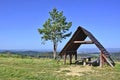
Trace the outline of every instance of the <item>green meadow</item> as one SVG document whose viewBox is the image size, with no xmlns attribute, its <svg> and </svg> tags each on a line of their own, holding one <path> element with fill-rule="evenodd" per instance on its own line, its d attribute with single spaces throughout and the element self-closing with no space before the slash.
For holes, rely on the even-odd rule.
<svg viewBox="0 0 120 80">
<path fill-rule="evenodd" d="M 57 63 L 57 61 L 52 59 L 44 58 L 33 58 L 25 57 L 27 58 L 15 57 L 17 56 L 13 57 L 14 56 L 10 57 L 0 56 L 0 80 L 120 80 L 120 63 L 118 62 L 116 62 L 116 66 L 113 68 L 112 68 L 108 66 L 104 66 L 103 68 L 90 66 L 74 65 L 68 65 L 70 64 L 65 65 L 63 64 L 63 60 Z"/>
</svg>

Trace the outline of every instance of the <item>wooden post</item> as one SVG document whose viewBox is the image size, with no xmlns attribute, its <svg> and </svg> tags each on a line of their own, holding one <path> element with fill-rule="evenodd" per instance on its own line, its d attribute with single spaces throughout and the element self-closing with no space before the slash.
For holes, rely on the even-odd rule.
<svg viewBox="0 0 120 80">
<path fill-rule="evenodd" d="M 64 64 L 66 64 L 66 60 L 67 56 L 68 55 L 64 54 Z"/>
<path fill-rule="evenodd" d="M 72 54 L 69 54 L 70 58 L 70 64 L 72 64 Z"/>
<path fill-rule="evenodd" d="M 100 67 L 104 67 L 103 66 L 105 62 L 105 60 L 103 56 L 104 55 L 102 51 L 101 50 L 100 57 Z"/>
<path fill-rule="evenodd" d="M 77 60 L 77 50 L 75 53 L 75 60 Z"/>
<path fill-rule="evenodd" d="M 100 67 L 102 67 L 103 66 L 103 62 L 102 51 L 100 54 Z"/>
</svg>

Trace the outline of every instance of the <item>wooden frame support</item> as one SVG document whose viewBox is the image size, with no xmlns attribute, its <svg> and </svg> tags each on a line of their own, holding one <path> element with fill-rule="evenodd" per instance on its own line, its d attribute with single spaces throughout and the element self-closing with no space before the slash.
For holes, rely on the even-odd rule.
<svg viewBox="0 0 120 80">
<path fill-rule="evenodd" d="M 102 67 L 104 63 L 105 62 L 106 62 L 112 67 L 114 67 L 114 65 L 110 62 L 102 51 L 101 50 L 100 57 L 100 67 Z"/>
<path fill-rule="evenodd" d="M 108 64 L 112 67 L 114 67 L 112 63 L 108 60 L 104 54 L 102 55 Z"/>
</svg>

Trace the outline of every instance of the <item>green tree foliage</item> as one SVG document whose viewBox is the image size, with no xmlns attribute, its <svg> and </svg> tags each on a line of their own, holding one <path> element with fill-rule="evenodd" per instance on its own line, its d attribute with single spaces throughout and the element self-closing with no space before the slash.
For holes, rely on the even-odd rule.
<svg viewBox="0 0 120 80">
<path fill-rule="evenodd" d="M 67 33 L 67 32 L 72 25 L 72 22 L 66 22 L 66 18 L 67 17 L 63 16 L 63 11 L 60 12 L 56 10 L 58 9 L 54 8 L 50 13 L 49 11 L 50 19 L 49 17 L 47 21 L 45 21 L 44 25 L 43 23 L 43 28 L 41 29 L 39 28 L 38 30 L 41 35 L 42 35 L 41 38 L 42 39 L 46 41 L 48 41 L 48 40 L 52 41 L 53 45 L 53 57 L 56 58 L 56 54 L 58 42 L 62 42 L 63 39 L 67 39 L 65 38 L 70 36 L 72 32 Z"/>
</svg>

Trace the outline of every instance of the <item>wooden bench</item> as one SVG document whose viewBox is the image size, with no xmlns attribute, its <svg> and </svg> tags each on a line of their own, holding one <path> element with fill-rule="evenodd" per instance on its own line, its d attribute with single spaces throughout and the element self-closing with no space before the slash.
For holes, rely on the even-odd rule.
<svg viewBox="0 0 120 80">
<path fill-rule="evenodd" d="M 91 67 L 91 65 L 94 66 L 99 66 L 100 62 L 97 58 L 96 60 L 88 61 L 87 64 L 89 64 Z"/>
</svg>

